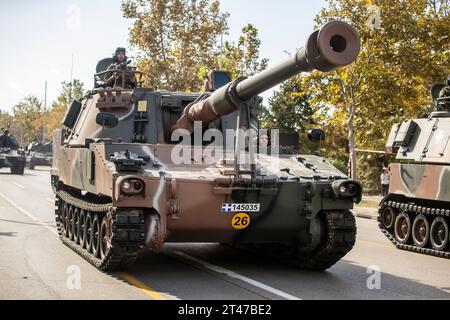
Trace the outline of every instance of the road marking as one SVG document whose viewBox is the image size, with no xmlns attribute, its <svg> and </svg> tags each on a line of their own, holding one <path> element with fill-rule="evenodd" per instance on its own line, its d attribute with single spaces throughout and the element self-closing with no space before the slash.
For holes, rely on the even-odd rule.
<svg viewBox="0 0 450 320">
<path fill-rule="evenodd" d="M 302 299 L 284 292 L 255 280 L 252 279 L 220 266 L 214 265 L 210 263 L 191 256 L 183 252 L 179 251 L 174 251 L 172 255 L 175 255 L 186 263 L 191 264 L 199 265 L 205 268 L 220 274 L 223 274 L 231 278 L 240 280 L 249 284 L 276 295 L 289 300 L 302 300 Z"/>
<path fill-rule="evenodd" d="M 54 204 L 55 200 L 50 198 L 46 198 L 46 200 L 53 204 Z"/>
<path fill-rule="evenodd" d="M 169 297 L 152 289 L 135 278 L 129 274 L 121 272 L 116 274 L 125 281 L 132 285 L 136 287 L 140 290 L 145 294 L 155 300 L 173 300 L 177 299 L 173 297 Z"/>
<path fill-rule="evenodd" d="M 125 273 L 120 273 L 119 275 L 122 279 L 138 288 L 148 296 L 156 300 L 168 300 L 168 298 L 162 294 L 155 291 L 145 285 L 130 275 Z M 2 198 L 19 211 L 25 215 L 36 223 L 44 227 L 54 234 L 59 236 L 57 231 L 53 228 L 49 226 L 27 211 L 17 205 L 11 200 L 2 193 L 0 191 L 0 197 Z M 51 199 L 46 199 L 49 200 Z"/>
<path fill-rule="evenodd" d="M 397 248 L 393 245 L 388 245 L 380 243 L 364 240 L 357 240 L 357 243 L 367 244 L 368 245 L 380 247 L 385 248 L 391 249 L 397 251 Z"/>
<path fill-rule="evenodd" d="M 26 188 L 22 185 L 16 182 L 13 182 L 13 184 L 20 188 L 24 189 Z"/>
<path fill-rule="evenodd" d="M 49 226 L 27 211 L 17 205 L 11 200 L 2 193 L 0 191 L 0 197 L 2 198 L 10 204 L 19 211 L 25 215 L 36 223 L 44 227 L 50 231 L 54 234 L 58 236 L 58 232 L 53 228 Z"/>
</svg>

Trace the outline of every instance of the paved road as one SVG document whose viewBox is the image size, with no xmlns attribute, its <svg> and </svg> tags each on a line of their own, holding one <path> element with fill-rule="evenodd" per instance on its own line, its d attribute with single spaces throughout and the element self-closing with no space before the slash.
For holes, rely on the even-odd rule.
<svg viewBox="0 0 450 320">
<path fill-rule="evenodd" d="M 358 241 L 353 251 L 327 272 L 306 272 L 233 249 L 214 244 L 168 244 L 162 254 L 145 253 L 127 273 L 104 274 L 98 271 L 62 244 L 57 239 L 53 215 L 52 193 L 49 184 L 49 172 L 45 170 L 37 171 L 27 171 L 23 177 L 6 174 L 7 170 L 0 170 L 0 288 L 0 299 L 202 299 L 336 299 L 450 299 L 450 261 L 396 250 L 378 230 L 376 221 L 358 218 Z M 368 267 L 381 269 L 380 283 L 382 288 L 370 290 L 367 285 L 368 278 L 374 273 L 368 273 Z M 81 279 L 79 288 L 75 285 L 78 273 Z M 376 284 L 375 278 L 370 278 L 369 283 Z"/>
</svg>

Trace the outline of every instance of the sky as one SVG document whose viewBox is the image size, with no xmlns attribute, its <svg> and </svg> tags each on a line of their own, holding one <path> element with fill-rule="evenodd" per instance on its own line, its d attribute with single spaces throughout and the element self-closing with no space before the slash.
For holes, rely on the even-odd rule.
<svg viewBox="0 0 450 320">
<path fill-rule="evenodd" d="M 82 80 L 86 91 L 93 86 L 93 75 L 96 64 L 100 59 L 110 56 L 118 46 L 128 47 L 129 31 L 133 21 L 123 18 L 120 6 L 122 0 L 40 0 L 22 0 L 18 1 L 0 1 L 0 52 L 1 70 L 3 74 L 0 78 L 0 111 L 11 111 L 13 106 L 27 95 L 35 95 L 44 101 L 45 83 L 48 82 L 47 107 L 57 97 L 62 81 L 70 81 L 72 60 L 73 56 L 73 78 Z M 261 40 L 261 57 L 269 58 L 269 66 L 278 62 L 287 56 L 286 51 L 291 53 L 303 46 L 314 25 L 314 18 L 325 4 L 325 0 L 221 0 L 222 10 L 230 13 L 229 24 L 230 30 L 224 39 L 233 41 L 237 39 L 243 26 L 251 22 L 259 31 Z M 271 95 L 271 91 L 262 95 L 266 98 Z"/>
</svg>

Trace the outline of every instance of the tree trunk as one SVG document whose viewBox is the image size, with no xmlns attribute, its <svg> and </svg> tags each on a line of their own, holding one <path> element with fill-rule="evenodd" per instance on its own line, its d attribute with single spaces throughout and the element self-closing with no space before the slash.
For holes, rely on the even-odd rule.
<svg viewBox="0 0 450 320">
<path fill-rule="evenodd" d="M 356 151 L 355 133 L 354 118 L 354 102 L 352 101 L 349 105 L 349 114 L 348 129 L 349 151 L 349 157 L 350 167 L 349 178 L 355 180 L 357 179 L 357 174 Z"/>
<path fill-rule="evenodd" d="M 355 180 L 357 179 L 356 149 L 355 132 L 354 120 L 355 104 L 353 88 L 351 86 L 346 86 L 342 78 L 339 78 L 339 81 L 344 99 L 346 108 L 348 110 L 349 116 L 347 127 L 348 129 L 349 151 L 349 178 Z"/>
<path fill-rule="evenodd" d="M 357 180 L 357 157 L 356 153 L 355 130 L 354 122 L 355 112 L 355 99 L 353 87 L 350 84 L 349 92 L 350 90 L 350 98 L 351 100 L 349 104 L 349 120 L 348 124 L 349 140 L 349 148 L 350 168 L 350 179 Z"/>
</svg>

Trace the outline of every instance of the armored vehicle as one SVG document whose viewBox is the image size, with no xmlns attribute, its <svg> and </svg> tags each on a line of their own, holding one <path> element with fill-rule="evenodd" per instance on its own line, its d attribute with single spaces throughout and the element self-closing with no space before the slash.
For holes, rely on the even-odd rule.
<svg viewBox="0 0 450 320">
<path fill-rule="evenodd" d="M 0 133 L 0 168 L 9 167 L 12 174 L 23 175 L 26 163 L 26 158 L 23 151 L 20 148 L 15 138 L 10 134 L 9 129 L 2 129 Z"/>
<path fill-rule="evenodd" d="M 436 84 L 431 90 L 435 106 L 434 111 L 429 116 L 417 119 L 408 120 L 393 126 L 388 139 L 386 147 L 387 153 L 395 154 L 398 162 L 390 166 L 391 181 L 388 195 L 381 201 L 379 215 L 380 228 L 393 244 L 400 249 L 441 257 L 450 258 L 449 239 L 450 207 L 450 96 L 444 96 L 438 94 L 443 91 L 445 85 Z M 450 90 L 450 80 L 448 84 Z"/>
<path fill-rule="evenodd" d="M 51 167 L 52 163 L 52 143 L 49 141 L 45 142 L 31 142 L 27 148 L 27 156 L 28 154 L 27 160 L 30 170 L 34 170 L 36 166 L 47 166 Z"/>
<path fill-rule="evenodd" d="M 335 21 L 325 25 L 310 36 L 305 47 L 289 59 L 252 77 L 231 81 L 229 72 L 214 71 L 210 75 L 203 93 L 178 93 L 152 90 L 140 87 L 140 72 L 132 68 L 102 71 L 97 67 L 96 86 L 83 100 L 72 103 L 64 120 L 64 128 L 55 131 L 53 142 L 52 186 L 56 194 L 56 220 L 61 240 L 71 248 L 101 270 L 121 269 L 133 264 L 142 246 L 159 252 L 164 243 L 202 242 L 227 244 L 270 255 L 305 269 L 324 270 L 339 261 L 354 246 L 356 231 L 355 220 L 350 210 L 361 198 L 362 191 L 359 183 L 352 181 L 322 158 L 314 155 L 277 154 L 277 133 L 264 134 L 264 141 L 270 136 L 270 143 L 260 143 L 259 149 L 270 148 L 271 152 L 255 152 L 254 141 L 263 136 L 257 116 L 261 99 L 258 94 L 302 72 L 316 70 L 328 72 L 351 63 L 357 58 L 360 48 L 359 34 L 346 23 Z M 106 73 L 116 72 L 116 85 L 112 88 L 105 87 L 102 77 Z M 310 131 L 310 140 L 321 141 L 324 137 L 323 130 Z M 136 78 L 135 87 L 126 84 L 124 78 Z M 256 135 L 245 136 L 252 128 Z"/>
</svg>

